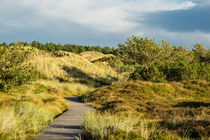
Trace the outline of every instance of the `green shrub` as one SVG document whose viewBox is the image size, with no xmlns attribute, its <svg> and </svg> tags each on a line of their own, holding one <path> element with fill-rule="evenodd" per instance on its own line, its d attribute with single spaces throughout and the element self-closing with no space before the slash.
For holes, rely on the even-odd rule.
<svg viewBox="0 0 210 140">
<path fill-rule="evenodd" d="M 205 80 L 209 81 L 210 79 L 210 65 L 208 62 L 207 64 L 203 63 L 192 63 L 190 64 L 183 61 L 176 61 L 176 62 L 168 64 L 166 64 L 161 68 L 165 75 L 166 75 L 166 79 L 169 81 L 174 81 L 191 80 Z"/>
<path fill-rule="evenodd" d="M 37 72 L 35 71 L 31 65 L 25 62 L 29 57 L 32 50 L 16 46 L 14 47 L 8 47 L 0 46 L 0 86 L 0 90 L 7 90 L 15 86 L 20 85 L 27 82 L 28 81 L 36 79 L 38 76 Z"/>
<path fill-rule="evenodd" d="M 121 60 L 126 64 L 130 64 L 134 65 L 139 64 L 146 66 L 157 63 L 162 59 L 164 49 L 157 44 L 156 44 L 154 40 L 151 40 L 147 38 L 141 38 L 137 36 L 132 36 L 124 43 L 126 44 L 119 44 L 119 48 L 120 48 L 122 52 L 120 58 L 121 56 Z"/>
<path fill-rule="evenodd" d="M 143 67 L 139 67 L 130 75 L 130 79 L 135 80 L 143 80 L 148 81 L 159 82 L 163 82 L 167 81 L 165 79 L 166 77 L 163 72 L 159 71 L 159 70 L 153 63 L 150 67 L 149 65 L 149 68 L 145 67 L 141 66 Z"/>
<path fill-rule="evenodd" d="M 210 51 L 206 50 L 204 46 L 200 44 L 196 44 L 194 49 L 192 51 L 187 49 L 181 46 L 178 47 L 169 45 L 168 43 L 163 41 L 162 44 L 158 44 L 153 40 L 146 38 L 141 38 L 137 36 L 132 36 L 124 44 L 120 44 L 119 47 L 121 49 L 121 53 L 120 58 L 124 65 L 129 65 L 135 67 L 135 71 L 130 75 L 130 79 L 135 80 L 143 80 L 157 82 L 173 81 L 192 80 L 205 80 L 209 81 L 210 79 Z"/>
</svg>

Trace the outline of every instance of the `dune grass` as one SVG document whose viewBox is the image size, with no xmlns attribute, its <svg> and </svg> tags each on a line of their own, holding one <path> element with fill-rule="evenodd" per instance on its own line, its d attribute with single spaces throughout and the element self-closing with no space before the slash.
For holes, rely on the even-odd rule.
<svg viewBox="0 0 210 140">
<path fill-rule="evenodd" d="M 83 55 L 86 53 L 80 54 L 76 54 L 68 52 L 64 52 L 60 51 L 55 53 L 51 53 L 38 50 L 35 50 L 35 53 L 31 57 L 30 61 L 42 77 L 42 78 L 35 82 L 40 84 L 53 87 L 67 92 L 73 95 L 78 95 L 90 92 L 101 86 L 110 84 L 115 81 L 123 79 L 123 75 L 119 75 L 113 68 L 109 66 L 107 62 L 95 62 L 93 63 Z M 91 56 L 95 59 L 103 57 L 108 57 L 108 55 L 104 55 L 100 53 L 93 53 L 95 54 Z M 88 52 L 88 54 L 92 53 L 92 52 Z"/>
<path fill-rule="evenodd" d="M 32 136 L 38 132 L 43 128 L 47 126 L 50 121 L 52 121 L 54 114 L 46 109 L 46 108 L 29 103 L 22 103 L 24 104 L 19 104 L 15 106 L 2 106 L 0 110 L 0 138 L 3 139 L 7 140 L 8 139 L 25 139 L 30 135 Z"/>
<path fill-rule="evenodd" d="M 37 83 L 44 84 L 42 85 L 50 86 L 72 93 L 72 95 L 81 94 L 92 91 L 101 86 L 106 85 L 118 80 L 123 79 L 123 75 L 119 75 L 112 67 L 110 67 L 108 63 L 104 61 L 100 62 L 91 62 L 92 59 L 96 60 L 105 57 L 110 57 L 109 55 L 105 55 L 101 53 L 89 52 L 85 52 L 81 54 L 76 54 L 68 52 L 64 52 L 60 51 L 53 54 L 51 53 L 38 50 L 35 50 L 35 54 L 31 57 L 30 61 L 42 77 L 41 79 L 37 80 Z M 88 53 L 89 55 L 88 59 L 86 56 Z M 95 55 L 90 55 L 92 53 Z"/>
<path fill-rule="evenodd" d="M 88 94 L 83 95 L 81 99 L 87 103 L 97 108 L 98 111 L 103 113 L 105 111 L 109 112 L 116 117 L 122 118 L 128 116 L 132 117 L 133 119 L 138 118 L 141 120 L 145 120 L 148 122 L 157 124 L 156 135 L 152 136 L 149 136 L 149 139 L 207 139 L 210 135 L 209 125 L 210 111 L 210 83 L 203 81 L 191 81 L 181 82 L 161 83 L 157 83 L 138 81 L 129 82 L 120 82 L 112 84 L 112 85 L 100 88 L 95 91 Z M 136 127 L 141 128 L 140 124 Z"/>
<path fill-rule="evenodd" d="M 102 139 L 107 139 L 105 140 L 116 139 L 147 139 L 155 134 L 156 125 L 147 123 L 147 121 L 139 119 L 140 118 L 133 118 L 129 116 L 121 117 L 117 115 L 110 114 L 110 112 L 106 112 L 102 113 L 89 113 L 85 115 L 83 122 L 84 132 L 82 138 L 85 139 L 97 139 L 95 140 Z M 140 126 L 140 127 L 137 126 L 141 125 Z"/>
<path fill-rule="evenodd" d="M 65 93 L 49 86 L 45 86 L 37 83 L 31 83 L 33 84 L 28 84 L 12 89 L 8 93 L 2 92 L 0 94 L 0 139 L 5 140 L 10 139 L 14 139 L 21 140 L 28 139 L 38 134 L 40 130 L 47 126 L 56 116 L 60 114 L 68 108 L 67 102 L 63 98 L 69 93 Z"/>
<path fill-rule="evenodd" d="M 40 73 L 46 76 L 46 78 L 51 79 L 56 79 L 60 81 L 61 82 L 74 83 L 78 83 L 92 87 L 98 86 L 102 84 L 109 84 L 112 82 L 117 80 L 117 74 L 111 67 L 104 63 L 103 65 L 99 65 L 91 62 L 85 58 L 79 55 L 71 53 L 65 52 L 66 53 L 60 52 L 56 52 L 59 53 L 55 55 L 47 53 L 42 52 L 39 54 L 35 55 L 31 61 Z"/>
</svg>

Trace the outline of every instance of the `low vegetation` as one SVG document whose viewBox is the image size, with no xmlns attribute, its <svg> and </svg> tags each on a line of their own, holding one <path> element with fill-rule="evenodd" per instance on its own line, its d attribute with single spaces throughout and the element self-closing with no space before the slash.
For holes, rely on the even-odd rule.
<svg viewBox="0 0 210 140">
<path fill-rule="evenodd" d="M 91 105 L 95 107 L 100 113 L 107 112 L 107 111 L 116 116 L 124 118 L 124 117 L 129 116 L 134 119 L 139 118 L 139 123 L 143 120 L 147 124 L 148 129 L 151 130 L 149 127 L 156 125 L 156 129 L 147 139 L 153 139 L 161 137 L 165 138 L 173 136 L 177 139 L 188 137 L 189 138 L 208 138 L 210 133 L 209 129 L 210 107 L 210 97 L 209 90 L 210 92 L 209 82 L 199 81 L 181 82 L 161 83 L 157 83 L 138 81 L 130 82 L 122 82 L 116 83 L 112 85 L 101 88 L 95 91 L 88 94 L 82 96 L 82 100 Z M 138 130 L 135 136 L 136 139 L 141 138 L 141 133 L 145 133 Z M 141 129 L 141 124 L 136 125 L 137 129 Z M 105 131 L 110 126 L 105 126 L 103 130 Z M 87 129 L 88 136 L 93 134 L 89 133 L 89 129 Z M 101 139 L 107 139 L 103 137 L 105 136 L 100 136 Z M 115 129 L 120 131 L 122 129 Z"/>
</svg>

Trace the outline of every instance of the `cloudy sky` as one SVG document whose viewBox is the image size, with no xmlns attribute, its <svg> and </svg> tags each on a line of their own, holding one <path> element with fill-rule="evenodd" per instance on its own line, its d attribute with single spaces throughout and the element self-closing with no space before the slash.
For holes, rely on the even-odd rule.
<svg viewBox="0 0 210 140">
<path fill-rule="evenodd" d="M 184 45 L 188 48 L 192 48 L 194 43 L 202 43 L 210 50 L 210 0 L 0 0 L 0 42 L 14 42 L 18 40 L 30 42 L 34 40 L 42 42 L 66 43 L 86 45 L 91 45 L 112 46 L 116 47 L 118 43 L 123 43 L 130 35 L 137 35 L 154 39 L 158 42 L 165 40 L 174 45 Z"/>
</svg>

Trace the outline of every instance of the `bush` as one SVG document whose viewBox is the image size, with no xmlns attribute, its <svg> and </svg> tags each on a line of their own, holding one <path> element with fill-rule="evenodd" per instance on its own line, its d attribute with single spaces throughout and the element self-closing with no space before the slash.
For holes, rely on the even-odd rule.
<svg viewBox="0 0 210 140">
<path fill-rule="evenodd" d="M 132 37 L 128 39 L 129 40 L 124 43 L 126 44 L 119 44 L 119 48 L 121 49 L 121 60 L 126 64 L 130 64 L 134 65 L 139 64 L 146 66 L 151 65 L 149 64 L 154 64 L 158 63 L 161 59 L 161 57 L 163 54 L 163 50 L 160 46 L 153 41 L 155 40 L 150 40 L 147 38 L 141 38 L 136 36 L 132 36 Z"/>
<path fill-rule="evenodd" d="M 37 72 L 35 71 L 31 65 L 26 63 L 25 60 L 27 60 L 29 58 L 29 54 L 30 54 L 32 50 L 16 46 L 14 47 L 8 47 L 0 46 L 0 86 L 0 90 L 7 90 L 15 86 L 17 86 L 27 82 L 28 81 L 36 79 L 38 76 Z"/>
<path fill-rule="evenodd" d="M 153 81 L 154 82 L 164 82 L 166 81 L 166 77 L 163 72 L 159 71 L 159 70 L 153 63 L 150 67 L 149 65 L 149 68 L 142 66 L 143 67 L 139 67 L 130 75 L 130 79 L 135 80 Z"/>
<path fill-rule="evenodd" d="M 190 64 L 183 61 L 176 61 L 176 62 L 168 64 L 166 64 L 161 68 L 162 70 L 166 76 L 168 81 L 174 81 L 191 80 L 205 80 L 209 81 L 210 79 L 210 64 L 208 63 L 206 64 L 202 62 L 203 63 L 192 63 Z"/>
<path fill-rule="evenodd" d="M 130 75 L 130 79 L 135 80 L 141 80 L 157 82 L 173 81 L 192 80 L 210 80 L 210 62 L 209 64 L 210 56 L 210 51 L 206 50 L 204 46 L 200 44 L 196 44 L 194 50 L 188 50 L 184 47 L 180 46 L 178 47 L 169 45 L 168 43 L 163 41 L 162 44 L 156 44 L 154 40 L 150 40 L 147 38 L 141 38 L 137 36 L 133 36 L 127 40 L 124 44 L 120 44 L 119 47 L 121 49 L 121 53 L 120 58 L 124 65 L 129 65 L 135 67 L 135 71 Z"/>
</svg>

